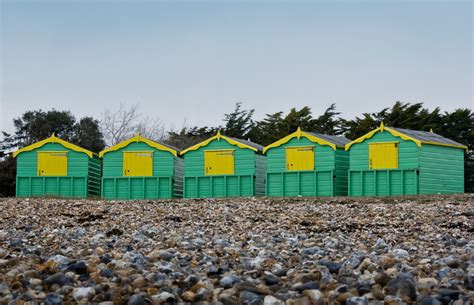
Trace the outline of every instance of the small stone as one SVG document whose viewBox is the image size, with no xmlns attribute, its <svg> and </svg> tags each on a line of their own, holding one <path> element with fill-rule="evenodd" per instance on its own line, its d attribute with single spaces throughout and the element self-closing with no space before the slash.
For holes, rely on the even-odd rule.
<svg viewBox="0 0 474 305">
<path fill-rule="evenodd" d="M 352 295 L 350 292 L 343 292 L 345 293 L 339 293 L 341 294 L 337 295 L 337 297 L 336 299 L 339 304 L 346 304 L 346 301 L 353 296 Z"/>
<path fill-rule="evenodd" d="M 261 303 L 263 298 L 258 294 L 248 291 L 241 291 L 239 295 L 239 297 L 241 304 L 253 305 L 257 305 Z"/>
<path fill-rule="evenodd" d="M 304 290 L 302 295 L 308 297 L 312 301 L 313 305 L 320 305 L 324 304 L 324 296 L 320 290 L 316 289 L 312 289 L 308 290 Z"/>
<path fill-rule="evenodd" d="M 428 296 L 424 298 L 423 299 L 421 303 L 421 305 L 441 305 L 442 303 L 440 301 L 433 297 L 428 297 Z"/>
<path fill-rule="evenodd" d="M 62 296 L 58 294 L 49 293 L 44 301 L 44 305 L 61 305 L 62 303 Z"/>
<path fill-rule="evenodd" d="M 57 284 L 60 286 L 62 286 L 70 283 L 71 281 L 69 277 L 68 277 L 64 274 L 60 272 L 57 273 L 52 275 L 48 277 L 44 280 L 45 285 L 50 286 Z"/>
<path fill-rule="evenodd" d="M 385 288 L 387 294 L 400 297 L 404 301 L 408 303 L 409 302 L 415 301 L 417 296 L 416 289 L 415 285 L 412 278 L 408 275 L 404 274 L 400 274 L 395 278 L 388 282 Z"/>
<path fill-rule="evenodd" d="M 379 238 L 376 242 L 372 248 L 375 250 L 384 250 L 389 247 L 388 246 L 382 238 Z"/>
<path fill-rule="evenodd" d="M 176 299 L 174 295 L 168 292 L 164 291 L 165 292 L 162 292 L 157 295 L 152 296 L 152 299 L 163 303 L 174 303 Z"/>
<path fill-rule="evenodd" d="M 49 258 L 47 262 L 53 262 L 57 265 L 59 266 L 66 265 L 69 263 L 70 259 L 62 255 L 54 255 Z"/>
<path fill-rule="evenodd" d="M 132 286 L 133 288 L 138 289 L 146 286 L 147 282 L 145 278 L 141 277 L 138 278 L 134 280 L 133 279 Z"/>
<path fill-rule="evenodd" d="M 312 305 L 312 304 L 311 300 L 307 297 L 301 297 L 299 298 L 287 300 L 285 304 L 288 305 Z"/>
<path fill-rule="evenodd" d="M 285 305 L 285 303 L 283 301 L 276 298 L 270 295 L 266 295 L 263 302 L 263 305 Z"/>
<path fill-rule="evenodd" d="M 381 255 L 378 262 L 379 266 L 386 270 L 387 269 L 393 267 L 395 264 L 396 263 L 394 257 L 391 255 Z"/>
<path fill-rule="evenodd" d="M 182 299 L 187 302 L 193 302 L 195 298 L 196 294 L 194 292 L 190 291 L 185 291 L 187 292 L 184 292 L 181 296 Z"/>
<path fill-rule="evenodd" d="M 437 286 L 438 285 L 438 281 L 434 278 L 420 278 L 418 281 L 418 288 L 421 290 L 429 290 Z"/>
<path fill-rule="evenodd" d="M 459 298 L 460 292 L 459 290 L 455 289 L 440 288 L 438 291 L 438 293 L 442 296 L 450 299 L 451 300 L 455 300 Z"/>
<path fill-rule="evenodd" d="M 72 296 L 76 301 L 83 300 L 83 299 L 88 300 L 92 298 L 95 294 L 95 292 L 94 288 L 90 287 L 80 287 L 78 288 L 74 288 L 72 292 Z"/>
<path fill-rule="evenodd" d="M 389 295 L 384 298 L 384 305 L 406 305 L 406 303 L 404 302 L 399 298 L 395 296 Z"/>
<path fill-rule="evenodd" d="M 352 297 L 346 300 L 346 305 L 369 305 L 367 297 L 363 296 L 365 297 Z"/>
<path fill-rule="evenodd" d="M 377 300 L 384 300 L 385 296 L 383 292 L 383 288 L 378 284 L 376 284 L 372 286 L 371 291 L 373 297 Z"/>
<path fill-rule="evenodd" d="M 404 259 L 408 257 L 409 257 L 409 252 L 403 249 L 399 249 L 394 249 L 392 252 L 395 257 L 395 258 L 400 259 Z"/>
<path fill-rule="evenodd" d="M 100 275 L 107 278 L 111 278 L 115 276 L 115 272 L 112 270 L 108 268 L 106 268 L 100 271 Z"/>
<path fill-rule="evenodd" d="M 220 286 L 226 289 L 233 287 L 235 284 L 240 282 L 241 281 L 240 278 L 234 275 L 226 275 L 228 276 L 224 276 L 220 281 Z"/>
<path fill-rule="evenodd" d="M 327 267 L 331 273 L 338 273 L 342 265 L 338 263 L 324 259 L 320 260 L 318 262 L 319 265 Z"/>
<path fill-rule="evenodd" d="M 474 274 L 469 274 L 465 276 L 464 281 L 464 286 L 469 290 L 474 290 Z"/>
<path fill-rule="evenodd" d="M 87 273 L 87 266 L 84 261 L 80 261 L 71 264 L 67 267 L 67 271 L 71 271 L 77 274 L 83 274 Z"/>
<path fill-rule="evenodd" d="M 146 303 L 143 297 L 139 294 L 135 294 L 131 296 L 127 304 L 130 305 L 146 305 Z"/>
<path fill-rule="evenodd" d="M 271 286 L 279 283 L 280 279 L 280 278 L 270 272 L 266 271 L 264 274 L 263 279 L 266 285 Z"/>
<path fill-rule="evenodd" d="M 450 260 L 447 263 L 448 267 L 453 268 L 459 268 L 461 265 L 461 261 L 458 259 L 454 259 L 454 258 Z"/>
<path fill-rule="evenodd" d="M 319 289 L 319 285 L 318 283 L 314 281 L 310 281 L 302 284 L 298 284 L 292 287 L 291 290 L 297 291 L 301 293 L 302 292 L 305 290 L 312 290 Z"/>
</svg>

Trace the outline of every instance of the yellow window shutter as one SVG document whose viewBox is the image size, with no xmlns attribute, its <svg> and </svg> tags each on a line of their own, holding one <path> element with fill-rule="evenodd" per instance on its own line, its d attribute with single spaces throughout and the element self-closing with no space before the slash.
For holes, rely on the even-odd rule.
<svg viewBox="0 0 474 305">
<path fill-rule="evenodd" d="M 38 176 L 67 176 L 68 172 L 68 159 L 67 152 L 63 151 L 41 151 L 37 153 L 37 164 Z"/>
<path fill-rule="evenodd" d="M 310 146 L 306 147 L 286 147 L 286 169 L 289 171 L 295 171 L 314 170 L 315 166 L 314 162 L 315 158 L 314 151 L 314 147 Z"/>
<path fill-rule="evenodd" d="M 369 169 L 385 169 L 398 168 L 398 142 L 385 142 L 383 143 L 369 143 Z"/>
<path fill-rule="evenodd" d="M 123 151 L 123 171 L 124 176 L 152 176 L 153 172 L 153 151 Z"/>
<path fill-rule="evenodd" d="M 211 151 L 204 151 L 204 165 L 205 175 L 234 175 L 234 150 L 215 150 Z"/>
</svg>

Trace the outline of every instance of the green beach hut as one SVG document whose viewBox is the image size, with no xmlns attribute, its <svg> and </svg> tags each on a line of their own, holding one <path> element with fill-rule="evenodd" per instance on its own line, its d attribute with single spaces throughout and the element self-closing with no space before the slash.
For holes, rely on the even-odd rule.
<svg viewBox="0 0 474 305">
<path fill-rule="evenodd" d="M 102 197 L 108 199 L 148 199 L 182 197 L 182 178 L 183 160 L 179 158 L 177 150 L 165 144 L 150 140 L 138 135 L 133 137 L 104 150 L 99 153 L 99 157 L 103 159 L 102 190 Z"/>
<path fill-rule="evenodd" d="M 221 135 L 218 131 L 216 135 L 181 152 L 184 158 L 184 198 L 191 198 L 228 197 L 237 197 L 265 195 L 265 179 L 266 157 L 262 155 L 263 147 L 252 142 Z"/>
<path fill-rule="evenodd" d="M 51 137 L 15 151 L 13 155 L 17 159 L 16 194 L 17 197 L 53 196 L 62 197 L 77 197 L 100 196 L 100 186 L 101 164 L 100 159 L 92 152 L 56 137 L 53 133 Z"/>
<path fill-rule="evenodd" d="M 349 196 L 407 195 L 424 194 L 439 194 L 464 193 L 464 150 L 468 148 L 461 144 L 431 132 L 410 130 L 406 129 L 387 127 L 382 123 L 378 128 L 357 139 L 346 145 L 346 150 L 350 151 L 349 188 Z"/>
<path fill-rule="evenodd" d="M 265 147 L 264 152 L 267 157 L 267 177 L 266 192 L 267 196 L 343 196 L 347 195 L 347 179 L 349 164 L 349 154 L 344 148 L 350 141 L 342 136 L 327 135 L 309 132 L 304 132 L 299 127 L 297 131 Z"/>
</svg>

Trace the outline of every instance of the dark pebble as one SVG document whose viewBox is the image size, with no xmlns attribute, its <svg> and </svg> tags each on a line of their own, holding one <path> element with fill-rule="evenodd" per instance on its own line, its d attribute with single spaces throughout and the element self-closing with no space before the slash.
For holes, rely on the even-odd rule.
<svg viewBox="0 0 474 305">
<path fill-rule="evenodd" d="M 400 274 L 393 279 L 388 282 L 386 287 L 385 287 L 387 294 L 397 296 L 403 300 L 410 299 L 415 302 L 417 296 L 416 289 L 413 279 L 409 275 L 405 274 Z"/>
<path fill-rule="evenodd" d="M 259 305 L 263 303 L 263 298 L 259 295 L 255 293 L 247 291 L 243 291 L 239 293 L 240 302 L 241 304 L 252 305 Z"/>
<path fill-rule="evenodd" d="M 62 303 L 62 296 L 60 295 L 51 293 L 47 295 L 45 300 L 44 301 L 44 305 L 61 305 Z"/>
<path fill-rule="evenodd" d="M 48 277 L 44 280 L 44 284 L 48 286 L 50 286 L 54 284 L 59 284 L 57 285 L 63 286 L 67 284 L 71 283 L 71 281 L 67 276 L 60 272 L 57 273 Z"/>
<path fill-rule="evenodd" d="M 85 262 L 84 261 L 81 261 L 77 262 L 70 264 L 67 268 L 68 271 L 71 271 L 77 274 L 83 274 L 87 273 L 87 266 Z"/>
<path fill-rule="evenodd" d="M 128 305 L 146 305 L 144 298 L 139 294 L 135 294 L 131 296 L 128 302 Z"/>
<path fill-rule="evenodd" d="M 318 264 L 324 266 L 328 268 L 331 273 L 338 273 L 342 265 L 338 263 L 329 260 L 323 259 L 321 260 L 319 260 Z"/>
</svg>

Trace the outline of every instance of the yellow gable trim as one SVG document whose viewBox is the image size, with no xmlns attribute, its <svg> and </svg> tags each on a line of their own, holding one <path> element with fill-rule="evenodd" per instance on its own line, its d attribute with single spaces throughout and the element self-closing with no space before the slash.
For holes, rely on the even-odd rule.
<svg viewBox="0 0 474 305">
<path fill-rule="evenodd" d="M 121 142 L 100 152 L 98 157 L 102 158 L 104 154 L 108 153 L 109 152 L 118 150 L 127 146 L 131 143 L 136 142 L 141 142 L 145 143 L 151 147 L 153 147 L 159 150 L 162 150 L 167 151 L 171 153 L 176 157 L 178 152 L 177 151 L 173 149 L 153 141 L 143 137 L 142 137 L 138 134 L 133 137 L 127 140 Z"/>
<path fill-rule="evenodd" d="M 270 144 L 263 149 L 263 153 L 267 153 L 265 152 L 272 148 L 278 147 L 289 142 L 292 138 L 296 138 L 300 139 L 301 137 L 305 137 L 309 140 L 315 143 L 317 143 L 321 145 L 325 145 L 329 146 L 335 150 L 337 148 L 336 144 L 327 141 L 318 137 L 312 135 L 303 131 L 299 128 L 298 129 L 298 130 L 291 134 L 271 144 Z"/>
<path fill-rule="evenodd" d="M 401 139 L 414 142 L 417 146 L 421 147 L 422 144 L 427 144 L 441 146 L 459 148 L 467 149 L 467 147 L 466 146 L 462 146 L 433 142 L 421 141 L 407 135 L 394 130 L 389 127 L 385 127 L 382 122 L 380 127 L 377 128 L 349 143 L 345 145 L 345 150 L 349 150 L 352 145 L 358 143 L 360 143 L 372 137 L 378 132 L 386 131 L 392 134 L 393 136 L 401 138 Z"/>
<path fill-rule="evenodd" d="M 180 155 L 183 155 L 190 151 L 195 150 L 197 150 L 202 147 L 206 146 L 211 142 L 215 140 L 219 140 L 223 139 L 224 140 L 230 144 L 244 149 L 250 149 L 256 152 L 259 150 L 253 147 L 234 140 L 221 134 L 219 130 L 216 135 L 199 143 L 192 146 L 180 152 Z"/>
<path fill-rule="evenodd" d="M 347 144 L 346 143 L 345 150 L 347 151 L 354 144 L 360 143 L 374 136 L 376 133 L 386 131 L 392 134 L 393 136 L 398 137 L 404 140 L 412 141 L 421 147 L 421 142 L 411 137 L 396 131 L 388 127 L 385 127 L 382 122 L 381 125 L 377 128 L 351 142 Z"/>
<path fill-rule="evenodd" d="M 81 152 L 86 154 L 91 158 L 93 157 L 94 153 L 88 150 L 68 142 L 61 139 L 57 137 L 53 134 L 52 136 L 48 138 L 38 142 L 32 144 L 16 151 L 13 153 L 13 157 L 15 157 L 19 154 L 23 152 L 31 151 L 35 149 L 39 148 L 48 143 L 56 143 L 60 144 L 65 147 L 78 152 Z"/>
</svg>

